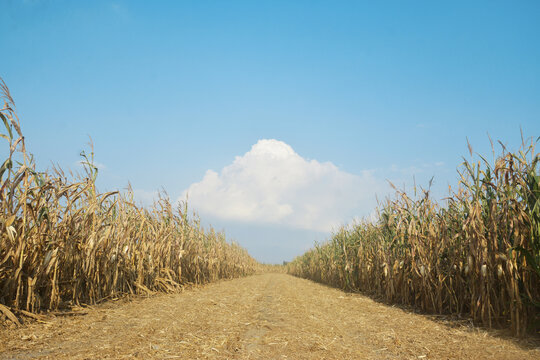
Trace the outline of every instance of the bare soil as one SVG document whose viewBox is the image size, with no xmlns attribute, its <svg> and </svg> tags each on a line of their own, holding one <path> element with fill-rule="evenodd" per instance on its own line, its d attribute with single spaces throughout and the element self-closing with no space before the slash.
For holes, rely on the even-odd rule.
<svg viewBox="0 0 540 360">
<path fill-rule="evenodd" d="M 264 274 L 228 281 L 223 281 L 175 294 L 165 294 L 128 301 L 110 302 L 70 313 L 66 316 L 47 315 L 41 320 L 16 328 L 0 327 L 0 359 L 118 359 L 129 358 L 152 359 L 540 359 L 540 349 L 534 339 L 519 340 L 502 337 L 499 333 L 439 320 L 382 304 L 362 295 L 350 294 L 302 279 L 283 274 Z"/>
</svg>

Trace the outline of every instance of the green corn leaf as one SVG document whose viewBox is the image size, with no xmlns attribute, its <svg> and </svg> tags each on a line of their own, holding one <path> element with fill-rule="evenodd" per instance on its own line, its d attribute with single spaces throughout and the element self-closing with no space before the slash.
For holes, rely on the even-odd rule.
<svg viewBox="0 0 540 360">
<path fill-rule="evenodd" d="M 13 135 L 12 133 L 11 126 L 9 124 L 8 120 L 3 113 L 0 112 L 0 117 L 4 123 L 5 126 L 9 134 L 9 140 L 13 139 Z"/>
</svg>

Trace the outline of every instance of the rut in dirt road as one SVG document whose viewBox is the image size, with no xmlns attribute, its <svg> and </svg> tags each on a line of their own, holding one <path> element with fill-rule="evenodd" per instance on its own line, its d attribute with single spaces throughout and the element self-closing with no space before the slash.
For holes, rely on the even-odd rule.
<svg viewBox="0 0 540 360">
<path fill-rule="evenodd" d="M 83 316 L 47 318 L 44 323 L 36 323 L 17 329 L 3 329 L 0 333 L 0 359 L 93 359 L 98 358 L 215 359 L 540 359 L 540 351 L 522 342 L 495 337 L 484 331 L 463 327 L 450 327 L 422 316 L 384 305 L 358 294 L 350 294 L 302 279 L 283 274 L 264 274 L 228 281 L 224 281 L 181 293 L 142 298 L 122 304 L 110 303 L 92 308 Z"/>
</svg>

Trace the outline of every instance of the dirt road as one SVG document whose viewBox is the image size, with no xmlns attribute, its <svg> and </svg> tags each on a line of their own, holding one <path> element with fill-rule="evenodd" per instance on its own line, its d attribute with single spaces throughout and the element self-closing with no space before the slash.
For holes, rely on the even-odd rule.
<svg viewBox="0 0 540 360">
<path fill-rule="evenodd" d="M 282 274 L 264 274 L 241 279 L 224 281 L 172 295 L 160 295 L 119 303 L 110 302 L 87 310 L 85 315 L 47 317 L 44 322 L 31 324 L 17 329 L 0 329 L 0 359 L 31 359 L 36 358 L 59 359 L 112 359 L 133 358 L 150 359 L 432 359 L 540 359 L 540 350 L 531 345 L 497 337 L 484 331 L 467 327 L 453 327 L 426 317 L 383 305 L 361 295 L 350 294 L 305 280 Z"/>
</svg>

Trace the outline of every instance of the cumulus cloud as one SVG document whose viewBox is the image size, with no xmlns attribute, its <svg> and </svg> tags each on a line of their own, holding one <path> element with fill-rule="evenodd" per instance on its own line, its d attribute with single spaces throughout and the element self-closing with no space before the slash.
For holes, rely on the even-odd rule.
<svg viewBox="0 0 540 360">
<path fill-rule="evenodd" d="M 328 232 L 337 225 L 345 223 L 355 216 L 368 215 L 376 205 L 375 194 L 381 187 L 381 183 L 375 179 L 372 173 L 367 171 L 357 175 L 344 172 L 330 162 L 321 162 L 306 159 L 297 154 L 287 143 L 273 139 L 258 141 L 245 155 L 236 157 L 234 161 L 219 172 L 208 170 L 201 181 L 193 184 L 184 192 L 181 199 L 188 197 L 190 206 L 202 214 L 213 216 L 222 219 L 253 223 L 279 224 L 296 228 Z"/>
</svg>

